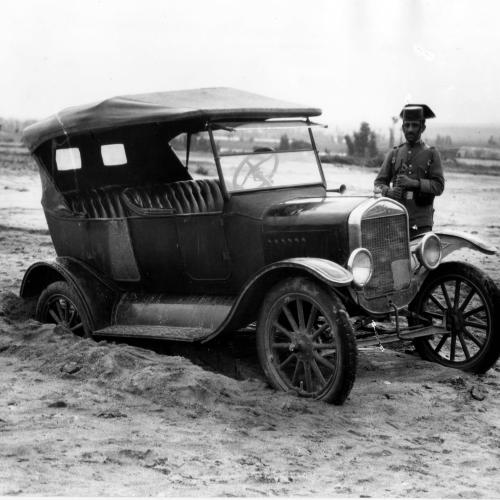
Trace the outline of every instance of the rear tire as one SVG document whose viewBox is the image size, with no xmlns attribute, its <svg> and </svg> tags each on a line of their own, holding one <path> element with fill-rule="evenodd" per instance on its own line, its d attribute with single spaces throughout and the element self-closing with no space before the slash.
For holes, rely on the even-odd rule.
<svg viewBox="0 0 500 500">
<path fill-rule="evenodd" d="M 90 337 L 92 332 L 91 321 L 85 310 L 81 301 L 73 287 L 66 282 L 62 281 L 57 281 L 48 285 L 41 294 L 38 300 L 36 310 L 36 319 L 41 322 L 46 323 L 52 323 L 63 327 L 70 330 L 78 336 L 86 337 Z"/>
<path fill-rule="evenodd" d="M 500 355 L 500 292 L 494 282 L 480 270 L 468 264 L 448 261 L 429 274 L 409 309 L 428 319 L 428 324 L 446 327 L 446 333 L 426 338 L 415 339 L 414 344 L 420 355 L 425 359 L 444 365 L 478 373 L 484 373 L 496 363 Z"/>
<path fill-rule="evenodd" d="M 350 393 L 355 379 L 357 360 L 357 353 L 355 337 L 345 309 L 339 299 L 332 293 L 307 278 L 290 278 L 279 283 L 267 294 L 261 308 L 257 328 L 257 344 L 259 359 L 263 370 L 272 386 L 279 390 L 294 391 L 300 396 L 320 400 L 339 405 L 344 403 Z"/>
</svg>

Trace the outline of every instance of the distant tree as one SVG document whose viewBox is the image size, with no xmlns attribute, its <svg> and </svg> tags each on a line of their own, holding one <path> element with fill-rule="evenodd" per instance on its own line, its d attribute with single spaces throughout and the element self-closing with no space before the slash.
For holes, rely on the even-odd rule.
<svg viewBox="0 0 500 500">
<path fill-rule="evenodd" d="M 393 148 L 395 143 L 395 139 L 394 132 L 393 128 L 390 128 L 389 131 L 389 148 Z"/>
<path fill-rule="evenodd" d="M 392 118 L 391 116 L 392 125 L 390 128 L 389 147 L 389 148 L 393 148 L 395 144 L 395 133 L 394 131 L 395 127 L 399 120 L 399 116 L 393 116 Z"/>
<path fill-rule="evenodd" d="M 488 145 L 491 146 L 497 146 L 498 144 L 496 140 L 495 140 L 493 136 L 490 136 L 489 140 L 488 141 Z"/>
<path fill-rule="evenodd" d="M 348 150 L 348 155 L 350 156 L 354 156 L 355 153 L 354 144 L 350 136 L 349 135 L 345 135 L 344 139 Z"/>
<path fill-rule="evenodd" d="M 279 151 L 280 150 L 284 151 L 290 149 L 290 142 L 288 136 L 285 134 L 280 137 Z"/>
<path fill-rule="evenodd" d="M 294 149 L 301 149 L 310 147 L 310 143 L 306 141 L 298 139 L 292 139 L 291 143 L 291 147 Z"/>
<path fill-rule="evenodd" d="M 194 151 L 209 151 L 211 150 L 211 146 L 209 140 L 201 136 L 197 135 L 193 135 L 192 137 L 191 148 Z"/>
<path fill-rule="evenodd" d="M 362 122 L 359 131 L 354 133 L 354 142 L 355 154 L 358 156 L 367 157 L 369 139 L 370 133 L 370 128 L 368 122 Z"/>
<path fill-rule="evenodd" d="M 369 124 L 366 122 L 361 122 L 359 131 L 353 133 L 353 138 L 347 135 L 345 137 L 346 144 L 348 148 L 349 155 L 364 157 L 373 157 L 377 155 L 378 151 L 376 140 L 376 135 L 370 128 Z"/>
<path fill-rule="evenodd" d="M 377 156 L 378 152 L 377 144 L 376 135 L 372 130 L 369 135 L 368 148 L 368 154 L 370 158 L 373 158 Z"/>
<path fill-rule="evenodd" d="M 439 133 L 436 137 L 435 141 L 435 145 L 438 147 L 452 147 L 453 143 L 451 138 L 449 135 L 445 136 L 440 136 Z"/>
</svg>

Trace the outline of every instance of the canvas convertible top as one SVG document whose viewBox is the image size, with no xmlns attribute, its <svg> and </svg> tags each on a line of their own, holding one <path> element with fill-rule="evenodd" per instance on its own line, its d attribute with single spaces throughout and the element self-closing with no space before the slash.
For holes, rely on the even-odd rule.
<svg viewBox="0 0 500 500">
<path fill-rule="evenodd" d="M 320 109 L 279 100 L 231 88 L 218 87 L 210 88 L 162 92 L 112 97 L 101 102 L 68 108 L 50 117 L 35 123 L 25 129 L 23 137 L 25 143 L 32 152 L 44 142 L 55 137 L 89 131 L 104 130 L 120 126 L 135 125 L 156 122 L 166 122 L 194 120 L 262 119 L 316 116 L 322 114 Z"/>
</svg>

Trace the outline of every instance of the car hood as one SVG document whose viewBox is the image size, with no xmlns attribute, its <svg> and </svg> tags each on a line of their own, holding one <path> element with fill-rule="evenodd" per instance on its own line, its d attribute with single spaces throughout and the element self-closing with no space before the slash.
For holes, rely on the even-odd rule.
<svg viewBox="0 0 500 500">
<path fill-rule="evenodd" d="M 279 228 L 283 230 L 314 229 L 319 229 L 326 226 L 331 227 L 336 225 L 345 226 L 353 209 L 365 201 L 369 197 L 363 196 L 345 196 L 331 193 L 324 197 L 296 198 L 279 203 L 272 206 L 267 210 L 264 216 L 264 226 L 271 230 L 275 230 Z"/>
<path fill-rule="evenodd" d="M 332 193 L 322 197 L 296 198 L 278 203 L 269 208 L 264 215 L 263 240 L 265 259 L 268 263 L 296 257 L 316 257 L 331 260 L 342 265 L 346 264 L 350 252 L 348 223 L 349 217 L 353 210 L 368 199 L 368 197 L 344 196 L 336 193 Z"/>
</svg>

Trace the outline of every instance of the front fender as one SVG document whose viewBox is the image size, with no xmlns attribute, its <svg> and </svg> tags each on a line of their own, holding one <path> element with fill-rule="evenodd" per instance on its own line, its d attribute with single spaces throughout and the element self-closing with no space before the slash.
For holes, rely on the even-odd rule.
<svg viewBox="0 0 500 500">
<path fill-rule="evenodd" d="M 442 247 L 442 261 L 454 252 L 466 248 L 472 249 L 488 255 L 492 255 L 497 253 L 496 248 L 484 242 L 478 238 L 476 238 L 467 233 L 452 231 L 433 232 L 440 238 Z M 425 234 L 421 234 L 410 242 L 410 248 L 412 253 L 414 278 L 419 289 L 430 271 L 420 264 L 415 254 L 417 248 Z"/>
<path fill-rule="evenodd" d="M 467 233 L 452 231 L 433 232 L 440 238 L 442 246 L 442 257 L 443 259 L 452 253 L 463 248 L 467 248 L 478 251 L 485 254 L 492 255 L 497 253 L 497 249 L 478 238 L 476 238 Z M 410 246 L 412 253 L 417 248 L 425 234 L 422 234 L 415 238 L 410 242 Z"/>
<path fill-rule="evenodd" d="M 497 250 L 496 248 L 469 234 L 461 232 L 449 231 L 440 231 L 434 233 L 440 238 L 442 245 L 442 257 L 443 259 L 455 251 L 464 248 L 468 248 L 490 255 L 496 254 Z"/>
<path fill-rule="evenodd" d="M 259 273 L 249 281 L 254 282 L 266 274 L 275 270 L 284 268 L 289 269 L 295 269 L 304 271 L 316 278 L 322 281 L 329 286 L 334 287 L 340 287 L 349 285 L 353 279 L 351 272 L 334 262 L 326 259 L 307 257 L 301 258 L 292 258 L 276 262 L 263 268 Z"/>
<path fill-rule="evenodd" d="M 78 295 L 94 328 L 98 329 L 109 325 L 111 310 L 120 293 L 114 284 L 85 264 L 75 259 L 67 257 L 59 257 L 54 260 L 36 262 L 26 271 L 20 289 L 20 296 L 24 298 L 37 296 L 51 283 L 61 280 L 70 284 Z"/>
<path fill-rule="evenodd" d="M 323 283 L 329 288 L 345 287 L 352 283 L 353 278 L 350 272 L 335 262 L 323 258 L 293 258 L 275 262 L 265 267 L 250 279 L 246 283 L 234 303 L 227 317 L 218 328 L 202 342 L 207 342 L 222 333 L 232 331 L 245 326 L 255 320 L 265 295 L 276 283 L 288 277 L 297 275 L 308 276 Z"/>
</svg>

